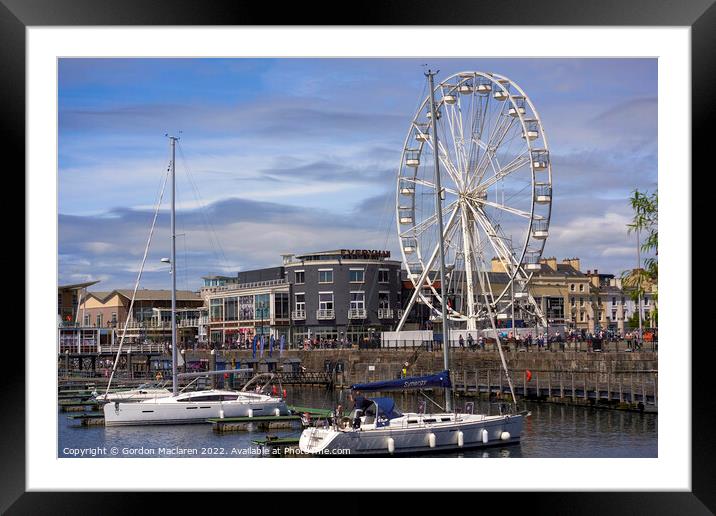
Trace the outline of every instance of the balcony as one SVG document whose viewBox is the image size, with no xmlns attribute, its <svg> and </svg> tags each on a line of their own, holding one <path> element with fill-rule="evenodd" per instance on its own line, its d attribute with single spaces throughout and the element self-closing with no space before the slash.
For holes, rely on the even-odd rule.
<svg viewBox="0 0 716 516">
<path fill-rule="evenodd" d="M 293 310 L 291 316 L 293 320 L 305 320 L 306 318 L 306 311 L 304 310 Z"/>
<path fill-rule="evenodd" d="M 364 319 L 367 317 L 367 313 L 366 309 L 362 308 L 358 308 L 360 309 L 349 309 L 348 314 L 348 319 Z"/>
<path fill-rule="evenodd" d="M 316 311 L 316 318 L 319 320 L 334 320 L 335 318 L 335 310 L 333 309 L 328 309 L 322 310 L 320 309 Z"/>
<path fill-rule="evenodd" d="M 378 311 L 378 318 L 381 319 L 393 319 L 394 314 L 394 310 L 390 308 L 379 308 Z"/>
</svg>

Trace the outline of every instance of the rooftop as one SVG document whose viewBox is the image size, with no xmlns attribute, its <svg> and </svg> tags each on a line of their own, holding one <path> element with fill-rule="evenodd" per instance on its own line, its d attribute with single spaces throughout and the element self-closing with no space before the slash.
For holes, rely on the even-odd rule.
<svg viewBox="0 0 716 516">
<path fill-rule="evenodd" d="M 136 293 L 135 300 L 167 301 L 171 300 L 171 290 L 138 289 Z M 87 292 L 91 295 L 103 302 L 115 294 L 118 294 L 128 299 L 132 299 L 133 289 L 116 289 L 112 291 L 105 291 Z M 176 299 L 179 301 L 202 301 L 202 297 L 196 292 L 184 290 L 176 290 Z"/>
</svg>

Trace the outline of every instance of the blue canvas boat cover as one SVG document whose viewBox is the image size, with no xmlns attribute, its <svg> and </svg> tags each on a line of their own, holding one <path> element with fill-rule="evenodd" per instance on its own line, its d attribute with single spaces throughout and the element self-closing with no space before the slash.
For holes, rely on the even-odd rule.
<svg viewBox="0 0 716 516">
<path fill-rule="evenodd" d="M 408 377 L 395 380 L 389 380 L 369 383 L 355 384 L 351 386 L 351 390 L 370 391 L 386 391 L 397 390 L 420 389 L 433 387 L 450 388 L 451 386 L 449 371 L 445 370 L 431 375 L 415 377 Z"/>
<path fill-rule="evenodd" d="M 395 409 L 395 403 L 392 398 L 384 397 L 379 398 L 370 398 L 370 401 L 375 403 L 378 407 L 378 411 L 377 413 L 379 426 L 383 426 L 379 422 L 392 419 L 403 416 L 400 412 Z"/>
</svg>

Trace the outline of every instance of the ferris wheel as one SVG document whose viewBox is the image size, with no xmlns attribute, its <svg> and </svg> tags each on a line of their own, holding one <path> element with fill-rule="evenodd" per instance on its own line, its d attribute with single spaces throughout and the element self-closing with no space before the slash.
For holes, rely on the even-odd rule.
<svg viewBox="0 0 716 516">
<path fill-rule="evenodd" d="M 467 329 L 476 329 L 479 321 L 495 316 L 501 318 L 516 306 L 543 324 L 547 321 L 527 287 L 534 272 L 541 269 L 540 260 L 549 231 L 552 197 L 552 176 L 548 142 L 538 113 L 526 93 L 513 80 L 497 74 L 469 71 L 455 74 L 436 85 L 434 91 L 436 120 L 432 120 L 430 93 L 423 99 L 410 125 L 404 145 L 397 181 L 396 201 L 397 227 L 403 261 L 415 290 L 398 329 L 402 327 L 414 302 L 425 303 L 437 314 L 443 302 L 437 276 L 440 233 L 436 210 L 435 151 L 439 160 L 446 273 L 447 316 L 450 320 L 466 322 Z"/>
</svg>

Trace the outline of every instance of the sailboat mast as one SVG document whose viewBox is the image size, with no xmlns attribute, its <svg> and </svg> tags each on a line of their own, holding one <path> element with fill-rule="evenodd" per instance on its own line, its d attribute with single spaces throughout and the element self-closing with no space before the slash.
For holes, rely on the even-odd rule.
<svg viewBox="0 0 716 516">
<path fill-rule="evenodd" d="M 441 308 L 443 341 L 443 348 L 444 368 L 449 371 L 449 325 L 447 315 L 447 301 L 446 292 L 445 269 L 444 232 L 442 212 L 442 191 L 440 179 L 438 147 L 437 122 L 437 113 L 435 105 L 434 90 L 434 77 L 439 71 L 433 72 L 429 70 L 424 74 L 428 77 L 429 83 L 433 146 L 435 176 L 436 196 L 436 216 L 438 223 L 439 238 L 440 272 Z M 446 411 L 450 412 L 452 409 L 452 393 L 450 388 L 445 388 Z"/>
<path fill-rule="evenodd" d="M 176 320 L 176 237 L 175 210 L 176 185 L 175 176 L 175 149 L 177 137 L 170 136 L 171 148 L 171 189 L 172 193 L 171 200 L 171 272 L 172 279 L 171 298 L 171 333 L 172 355 L 172 390 L 173 396 L 177 396 L 178 390 L 177 367 Z"/>
</svg>

